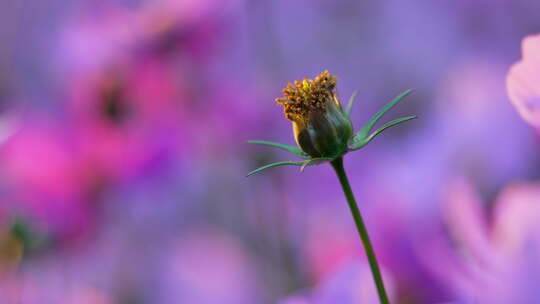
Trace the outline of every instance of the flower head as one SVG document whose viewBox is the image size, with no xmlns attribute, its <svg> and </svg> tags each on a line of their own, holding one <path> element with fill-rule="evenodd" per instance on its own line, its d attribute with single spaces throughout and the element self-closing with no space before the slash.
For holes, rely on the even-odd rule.
<svg viewBox="0 0 540 304">
<path fill-rule="evenodd" d="M 282 91 L 284 96 L 275 100 L 284 107 L 284 112 L 287 119 L 292 121 L 294 137 L 298 147 L 265 141 L 249 141 L 249 143 L 274 147 L 287 151 L 305 160 L 302 161 L 286 161 L 274 163 L 264 166 L 250 172 L 249 175 L 274 167 L 286 165 L 296 165 L 302 168 L 336 159 L 350 151 L 361 149 L 366 145 L 376 136 L 386 129 L 406 121 L 416 118 L 416 116 L 409 116 L 397 119 L 385 124 L 377 130 L 371 132 L 376 123 L 380 120 L 382 116 L 412 91 L 408 90 L 398 96 L 378 112 L 361 128 L 359 132 L 353 135 L 353 127 L 349 118 L 355 94 L 349 99 L 348 106 L 344 109 L 336 95 L 335 90 L 337 78 L 326 70 L 313 79 L 305 78 L 301 81 L 290 82 Z"/>
<path fill-rule="evenodd" d="M 313 157 L 335 157 L 347 151 L 347 143 L 352 137 L 352 124 L 342 107 L 335 93 L 336 77 L 331 74 L 327 71 L 323 71 L 313 80 L 306 78 L 301 81 L 295 81 L 294 84 L 290 83 L 282 90 L 284 97 L 275 100 L 283 106 L 286 118 L 292 121 L 295 139 L 298 145 L 304 152 Z"/>
<path fill-rule="evenodd" d="M 295 81 L 294 85 L 289 82 L 286 88 L 282 90 L 284 97 L 282 98 L 276 98 L 276 101 L 284 107 L 286 118 L 292 121 L 298 121 L 306 118 L 312 111 L 324 111 L 326 108 L 326 100 L 332 100 L 340 106 L 339 102 L 335 97 L 334 91 L 337 80 L 338 79 L 327 71 L 321 73 L 313 80 L 306 78 L 301 81 Z"/>
</svg>

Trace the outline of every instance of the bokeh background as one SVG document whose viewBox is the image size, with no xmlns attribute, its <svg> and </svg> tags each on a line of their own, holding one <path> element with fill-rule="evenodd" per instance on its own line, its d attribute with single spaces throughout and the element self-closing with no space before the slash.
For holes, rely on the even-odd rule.
<svg viewBox="0 0 540 304">
<path fill-rule="evenodd" d="M 288 81 L 311 77 L 326 69 L 338 77 L 338 94 L 344 101 L 357 89 L 358 99 L 351 116 L 357 128 L 394 96 L 411 87 L 416 91 L 388 114 L 387 120 L 415 113 L 420 118 L 386 132 L 361 151 L 347 155 L 345 163 L 369 229 L 394 303 L 538 303 L 540 292 L 540 141 L 533 123 L 519 115 L 507 94 L 507 75 L 510 67 L 521 59 L 522 38 L 540 32 L 539 0 L 368 1 L 272 0 L 2 0 L 0 12 L 0 303 L 141 304 L 145 303 L 232 304 L 280 303 L 284 304 L 377 303 L 371 275 L 351 217 L 335 176 L 328 165 L 310 167 L 301 173 L 297 167 L 276 168 L 246 179 L 245 174 L 259 165 L 292 158 L 281 151 L 245 144 L 251 138 L 294 144 L 290 124 L 274 100 Z M 512 99 L 515 105 L 525 101 L 521 114 L 540 106 L 540 57 L 526 71 L 537 69 L 526 85 L 530 93 Z M 540 54 L 538 41 L 529 55 Z"/>
</svg>

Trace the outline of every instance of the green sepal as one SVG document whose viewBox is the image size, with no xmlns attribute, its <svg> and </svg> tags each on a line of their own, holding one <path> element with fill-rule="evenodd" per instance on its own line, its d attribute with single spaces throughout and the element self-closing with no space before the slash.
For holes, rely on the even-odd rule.
<svg viewBox="0 0 540 304">
<path fill-rule="evenodd" d="M 350 115 L 352 111 L 352 107 L 358 92 L 356 90 L 351 96 L 348 101 L 347 107 L 345 113 L 348 119 L 349 117 L 350 119 Z"/>
<path fill-rule="evenodd" d="M 351 145 L 350 149 L 353 150 L 357 150 L 363 147 L 369 143 L 376 136 L 385 130 L 391 127 L 410 120 L 417 118 L 417 116 L 408 116 L 406 117 L 400 118 L 387 123 L 375 131 L 365 138 L 357 138 L 358 134 L 353 139 L 352 145 Z"/>
<path fill-rule="evenodd" d="M 247 177 L 251 175 L 255 174 L 264 170 L 275 167 L 287 165 L 291 165 L 302 166 L 307 161 L 281 161 L 283 162 L 278 162 L 266 165 L 258 168 L 248 173 L 246 176 Z"/>
<path fill-rule="evenodd" d="M 246 143 L 261 145 L 273 147 L 281 149 L 291 153 L 301 158 L 305 158 L 305 159 L 309 158 L 309 155 L 302 151 L 299 147 L 295 146 L 287 145 L 273 142 L 265 141 L 249 141 Z"/>
<path fill-rule="evenodd" d="M 324 162 L 333 160 L 335 158 L 327 158 L 324 157 L 320 158 L 314 158 L 304 161 L 300 169 L 302 172 L 307 166 L 311 166 L 320 164 Z"/>
<path fill-rule="evenodd" d="M 414 90 L 410 89 L 399 95 L 373 116 L 368 123 L 364 125 L 360 131 L 354 136 L 355 141 L 357 140 L 361 141 L 368 136 L 368 134 L 373 128 L 376 123 L 381 119 L 383 115 L 396 105 Z"/>
<path fill-rule="evenodd" d="M 286 161 L 278 162 L 266 165 L 256 169 L 248 173 L 246 177 L 257 173 L 267 169 L 279 166 L 290 165 L 292 165 L 301 166 L 300 170 L 302 171 L 308 166 L 312 166 L 320 164 L 324 162 L 333 160 L 335 158 L 328 158 L 323 157 L 319 158 L 313 158 L 303 161 Z"/>
</svg>

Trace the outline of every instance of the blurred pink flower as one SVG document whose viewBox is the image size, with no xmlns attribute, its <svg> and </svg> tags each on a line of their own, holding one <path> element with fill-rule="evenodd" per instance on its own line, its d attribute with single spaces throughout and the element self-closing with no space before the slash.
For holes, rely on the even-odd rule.
<svg viewBox="0 0 540 304">
<path fill-rule="evenodd" d="M 539 293 L 536 287 L 540 274 L 540 211 L 537 205 L 540 200 L 540 184 L 515 184 L 506 186 L 495 201 L 492 224 L 488 226 L 486 209 L 473 187 L 464 179 L 456 181 L 449 187 L 446 198 L 447 225 L 454 245 L 440 240 L 438 247 L 439 252 L 445 251 L 445 263 L 435 260 L 431 261 L 431 269 L 464 299 L 473 299 L 478 303 L 536 303 Z"/>
<path fill-rule="evenodd" d="M 218 133 L 232 129 L 230 117 L 220 111 L 223 99 L 229 104 L 238 104 L 238 92 L 223 87 L 221 78 L 219 87 L 214 87 L 209 77 L 201 77 L 208 60 L 206 55 L 215 50 L 211 44 L 218 37 L 219 23 L 226 9 L 233 7 L 236 0 L 221 1 L 211 0 L 196 1 L 188 0 L 178 1 L 142 1 L 138 6 L 127 7 L 108 4 L 89 7 L 84 16 L 75 16 L 74 23 L 61 38 L 59 65 L 66 65 L 70 91 L 68 98 L 68 115 L 72 115 L 77 139 L 98 163 L 104 163 L 123 177 L 136 175 L 140 168 L 148 168 L 173 155 L 181 160 L 181 148 L 187 141 L 191 142 L 192 155 L 214 151 L 216 146 L 208 147 L 207 135 L 218 139 L 226 137 Z M 88 63 L 89 52 L 96 53 Z M 194 127 L 198 128 L 197 135 L 192 131 Z M 217 123 L 224 128 L 214 128 Z M 226 143 L 236 142 L 227 138 Z M 215 117 L 222 120 L 214 121 Z"/>
<path fill-rule="evenodd" d="M 510 100 L 524 120 L 537 128 L 540 128 L 540 34 L 525 37 L 522 42 L 522 59 L 512 66 L 507 76 L 507 89 Z"/>
<path fill-rule="evenodd" d="M 176 85 L 182 81 L 176 78 L 160 63 L 151 59 L 142 59 L 129 65 L 123 65 L 76 79 L 68 100 L 68 114 L 73 121 L 73 134 L 87 157 L 104 167 L 112 178 L 127 178 L 138 175 L 143 170 L 158 165 L 177 152 L 183 142 L 182 137 L 186 132 L 186 127 L 183 123 L 184 100 L 182 88 Z"/>
<path fill-rule="evenodd" d="M 10 207 L 22 214 L 36 220 L 39 227 L 43 228 L 62 235 L 78 235 L 86 230 L 90 221 L 91 207 L 88 198 L 92 196 L 100 184 L 100 177 L 92 166 L 83 158 L 78 149 L 69 139 L 69 133 L 60 125 L 48 119 L 35 117 L 29 117 L 22 127 L 0 147 L 0 163 L 4 169 L 3 173 L 4 185 L 6 189 L 6 200 Z"/>
<path fill-rule="evenodd" d="M 68 113 L 73 121 L 75 138 L 89 155 L 87 157 L 109 169 L 120 178 L 136 176 L 148 168 L 156 167 L 173 156 L 181 162 L 186 161 L 184 149 L 189 148 L 192 155 L 201 159 L 219 156 L 224 146 L 237 149 L 239 142 L 249 139 L 246 135 L 252 129 L 244 124 L 260 125 L 252 113 L 261 113 L 253 102 L 255 94 L 250 98 L 240 95 L 246 88 L 233 88 L 229 81 L 213 74 L 213 60 L 222 49 L 215 47 L 214 42 L 219 41 L 223 20 L 229 10 L 237 8 L 238 0 L 219 1 L 215 0 L 159 0 L 155 1 L 143 1 L 137 6 L 125 6 L 107 3 L 87 7 L 83 15 L 75 15 L 72 23 L 60 38 L 58 65 L 64 67 L 67 86 L 69 90 L 67 99 Z"/>
<path fill-rule="evenodd" d="M 30 187 L 50 190 L 56 192 L 64 192 L 72 194 L 76 189 L 77 180 L 74 178 L 75 172 L 73 172 L 77 161 L 73 150 L 66 137 L 67 134 L 61 130 L 59 126 L 48 120 L 33 117 L 31 122 L 25 123 L 20 130 L 6 142 L 2 149 L 2 154 L 4 161 L 4 167 L 9 177 L 9 182 Z"/>
<path fill-rule="evenodd" d="M 105 71 L 98 71 L 74 77 L 67 99 L 65 116 L 48 117 L 42 112 L 31 113 L 21 122 L 22 128 L 12 135 L 0 150 L 0 161 L 4 166 L 5 179 L 10 194 L 9 203 L 39 221 L 42 228 L 51 229 L 53 234 L 78 235 L 88 228 L 97 208 L 100 195 L 104 189 L 111 189 L 118 184 L 155 172 L 182 155 L 180 149 L 185 141 L 181 139 L 187 132 L 183 117 L 183 92 L 180 79 L 170 74 L 170 70 L 152 58 L 142 58 L 135 62 Z"/>
</svg>

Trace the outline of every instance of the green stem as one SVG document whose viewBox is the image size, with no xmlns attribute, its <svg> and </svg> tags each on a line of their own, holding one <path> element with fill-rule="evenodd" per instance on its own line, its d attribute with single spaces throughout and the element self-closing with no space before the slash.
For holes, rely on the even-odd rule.
<svg viewBox="0 0 540 304">
<path fill-rule="evenodd" d="M 379 267 L 366 227 L 359 210 L 353 193 L 351 188 L 343 166 L 343 158 L 339 157 L 331 162 L 332 165 L 337 174 L 347 200 L 361 239 L 368 259 L 380 300 L 381 304 L 389 304 L 388 296 L 387 296 Z"/>
</svg>

